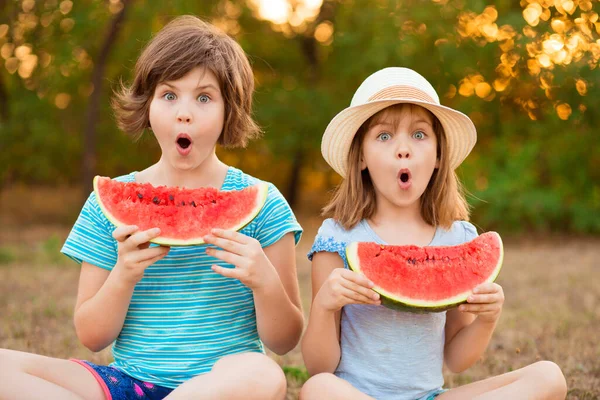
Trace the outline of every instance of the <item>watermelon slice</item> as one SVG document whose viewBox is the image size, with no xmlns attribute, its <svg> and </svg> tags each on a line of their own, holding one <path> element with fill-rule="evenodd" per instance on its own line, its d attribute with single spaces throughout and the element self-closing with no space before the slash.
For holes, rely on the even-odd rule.
<svg viewBox="0 0 600 400">
<path fill-rule="evenodd" d="M 486 232 L 469 242 L 454 246 L 402 246 L 382 245 L 370 242 L 353 242 L 347 246 L 346 251 L 349 266 L 353 271 L 363 274 L 375 284 L 374 290 L 381 295 L 382 304 L 389 308 L 415 312 L 427 312 L 447 310 L 465 302 L 476 286 L 485 282 L 493 282 L 499 274 L 503 259 L 503 246 L 500 236 L 495 232 Z"/>
<path fill-rule="evenodd" d="M 105 215 L 115 226 L 128 225 L 136 225 L 142 230 L 157 227 L 161 229 L 161 235 L 153 239 L 154 243 L 173 246 L 195 245 L 204 243 L 203 237 L 215 227 L 229 230 L 239 230 L 253 220 L 265 203 L 268 191 L 267 184 L 261 183 L 235 191 L 223 191 L 208 187 L 195 189 L 161 186 L 155 187 L 148 183 L 121 182 L 97 175 L 94 179 L 94 191 L 100 207 Z"/>
</svg>

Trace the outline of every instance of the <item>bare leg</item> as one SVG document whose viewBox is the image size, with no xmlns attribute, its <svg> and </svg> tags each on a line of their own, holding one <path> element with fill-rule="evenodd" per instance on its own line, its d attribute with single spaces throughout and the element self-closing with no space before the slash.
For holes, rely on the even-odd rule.
<svg viewBox="0 0 600 400">
<path fill-rule="evenodd" d="M 473 399 L 538 399 L 543 400 L 565 399 L 567 391 L 566 381 L 559 367 L 554 363 L 547 361 L 541 361 L 520 369 L 504 374 L 450 390 L 438 396 L 436 400 Z"/>
<path fill-rule="evenodd" d="M 72 361 L 52 358 L 34 354 L 10 350 L 0 349 L 0 400 L 37 400 L 41 398 L 51 400 L 55 399 L 68 400 L 105 400 L 102 389 L 91 373 L 82 366 Z"/>
<path fill-rule="evenodd" d="M 168 400 L 189 399 L 202 400 L 206 399 L 249 400 L 281 400 L 285 397 L 287 388 L 285 375 L 279 365 L 267 356 L 259 353 L 244 353 L 224 357 L 215 364 L 210 372 L 191 379 L 180 386 L 167 396 Z"/>
<path fill-rule="evenodd" d="M 349 399 L 358 400 L 374 400 L 373 398 L 361 392 L 346 381 L 330 373 L 321 373 L 310 378 L 302 387 L 299 398 L 301 400 L 345 400 Z"/>
</svg>

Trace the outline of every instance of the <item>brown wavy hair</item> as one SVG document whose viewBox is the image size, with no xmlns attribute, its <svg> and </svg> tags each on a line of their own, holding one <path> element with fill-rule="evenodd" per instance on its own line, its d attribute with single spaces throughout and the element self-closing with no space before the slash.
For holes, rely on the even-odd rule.
<svg viewBox="0 0 600 400">
<path fill-rule="evenodd" d="M 149 107 L 158 83 L 179 79 L 195 68 L 201 66 L 207 68 L 217 77 L 225 104 L 225 118 L 223 131 L 216 143 L 228 147 L 244 147 L 250 139 L 258 137 L 262 131 L 252 117 L 252 99 L 254 88 L 254 76 L 248 59 L 244 51 L 236 41 L 212 25 L 192 16 L 182 16 L 174 19 L 155 35 L 143 50 L 136 63 L 133 83 L 129 87 L 122 82 L 111 103 L 120 129 L 138 139 L 149 126 Z"/>
<path fill-rule="evenodd" d="M 361 170 L 360 165 L 364 136 L 370 128 L 384 119 L 392 118 L 402 112 L 405 107 L 415 108 L 420 106 L 409 104 L 396 104 L 378 112 L 363 123 L 353 138 L 348 156 L 348 171 L 347 176 L 335 190 L 331 200 L 324 208 L 322 213 L 323 217 L 331 217 L 346 229 L 351 229 L 363 219 L 371 218 L 376 210 L 376 193 L 371 179 L 368 170 Z M 428 224 L 449 229 L 455 220 L 469 220 L 469 207 L 464 194 L 464 190 L 455 172 L 449 167 L 446 137 L 442 125 L 434 114 L 424 108 L 433 119 L 433 128 L 437 138 L 437 155 L 440 161 L 439 168 L 435 169 L 426 189 L 422 195 L 420 209 L 422 217 Z"/>
</svg>

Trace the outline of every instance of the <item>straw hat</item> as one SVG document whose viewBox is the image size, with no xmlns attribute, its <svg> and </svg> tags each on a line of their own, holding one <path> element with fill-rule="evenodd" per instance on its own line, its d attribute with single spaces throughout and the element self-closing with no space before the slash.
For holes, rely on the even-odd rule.
<svg viewBox="0 0 600 400">
<path fill-rule="evenodd" d="M 350 106 L 336 115 L 328 125 L 323 136 L 321 146 L 322 155 L 330 166 L 343 177 L 347 176 L 347 158 L 353 137 L 364 122 L 376 113 L 389 106 L 400 103 L 409 103 L 421 106 L 432 112 L 442 124 L 447 140 L 449 164 L 452 169 L 458 167 L 472 149 L 476 141 L 476 130 L 472 121 L 463 113 L 441 105 L 436 91 L 424 77 L 411 69 L 399 67 L 390 67 L 378 71 L 369 76 L 359 87 L 353 97 Z"/>
</svg>

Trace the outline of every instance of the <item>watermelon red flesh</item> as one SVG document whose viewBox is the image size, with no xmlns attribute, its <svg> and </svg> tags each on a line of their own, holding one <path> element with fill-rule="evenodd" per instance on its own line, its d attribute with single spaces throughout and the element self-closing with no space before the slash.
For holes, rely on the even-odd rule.
<svg viewBox="0 0 600 400">
<path fill-rule="evenodd" d="M 487 232 L 464 244 L 453 246 L 390 246 L 367 242 L 356 242 L 349 245 L 347 249 L 348 262 L 352 269 L 363 274 L 374 282 L 376 291 L 392 303 L 417 308 L 446 309 L 465 301 L 474 287 L 482 283 L 494 281 L 502 267 L 503 249 L 500 237 L 496 232 Z"/>
<path fill-rule="evenodd" d="M 220 191 L 215 188 L 188 189 L 162 186 L 155 187 L 147 183 L 121 182 L 98 176 L 94 179 L 94 188 L 100 207 L 109 220 L 116 226 L 127 225 L 136 225 L 142 230 L 157 227 L 161 229 L 160 237 L 151 240 L 156 243 L 172 245 L 187 245 L 204 243 L 202 237 L 209 233 L 212 228 L 238 230 L 251 221 L 258 213 L 265 202 L 268 189 L 267 185 L 262 183 L 236 191 Z"/>
</svg>

